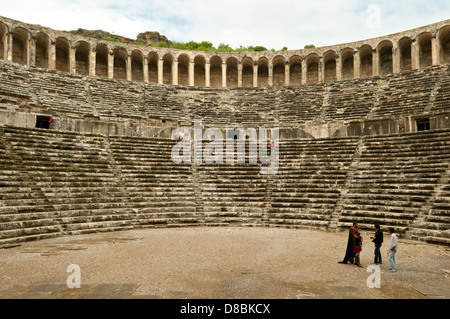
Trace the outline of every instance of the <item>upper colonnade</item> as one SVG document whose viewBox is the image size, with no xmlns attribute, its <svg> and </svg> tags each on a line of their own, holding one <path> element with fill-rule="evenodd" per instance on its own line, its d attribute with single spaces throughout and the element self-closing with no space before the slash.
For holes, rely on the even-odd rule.
<svg viewBox="0 0 450 319">
<path fill-rule="evenodd" d="M 270 51 L 258 52 L 209 52 L 150 47 L 132 44 L 117 43 L 80 36 L 36 25 L 28 24 L 0 16 L 0 59 L 11 61 L 16 63 L 88 76 L 173 85 L 221 88 L 283 86 L 290 86 L 346 80 L 379 76 L 441 64 L 450 63 L 450 20 L 445 21 L 399 33 L 357 42 L 317 48 L 274 52 Z"/>
</svg>

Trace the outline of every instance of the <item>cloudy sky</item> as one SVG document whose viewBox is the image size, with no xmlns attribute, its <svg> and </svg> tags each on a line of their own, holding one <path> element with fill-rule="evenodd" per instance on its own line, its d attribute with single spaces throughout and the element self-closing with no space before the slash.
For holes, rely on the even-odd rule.
<svg viewBox="0 0 450 319">
<path fill-rule="evenodd" d="M 58 30 L 91 29 L 100 29 L 130 38 L 135 39 L 138 33 L 146 31 L 157 31 L 174 41 L 186 42 L 191 41 L 210 41 L 216 46 L 222 43 L 228 44 L 232 47 L 261 45 L 269 49 L 280 49 L 285 46 L 289 49 L 301 49 L 308 44 L 322 46 L 357 41 L 407 30 L 440 21 L 450 19 L 450 0 L 387 0 L 369 1 L 347 0 L 261 0 L 257 1 L 249 0 L 76 0 L 38 0 L 1 0 L 0 15 L 27 23 L 38 24 Z"/>
</svg>

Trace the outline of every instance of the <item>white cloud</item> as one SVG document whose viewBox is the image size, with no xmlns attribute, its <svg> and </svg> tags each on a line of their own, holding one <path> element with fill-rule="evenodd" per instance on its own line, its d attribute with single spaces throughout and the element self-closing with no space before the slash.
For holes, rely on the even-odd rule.
<svg viewBox="0 0 450 319">
<path fill-rule="evenodd" d="M 92 29 L 101 29 L 134 39 L 138 33 L 146 31 L 157 31 L 176 41 L 210 41 L 216 46 L 220 43 L 226 43 L 233 47 L 253 45 L 262 45 L 270 49 L 281 49 L 284 45 L 291 49 L 301 49 L 306 44 L 314 44 L 320 46 L 351 42 L 402 31 L 450 18 L 450 2 L 446 0 L 426 1 L 422 0 L 408 1 L 404 0 L 392 1 L 387 0 L 369 1 L 348 0 L 334 1 L 316 0 L 312 1 L 298 0 L 268 0 L 253 1 L 231 0 L 226 1 L 206 0 L 137 0 L 101 1 L 83 0 L 74 1 L 62 0 L 34 1 L 15 0 L 2 4 L 1 15 L 28 23 L 34 23 L 60 30 L 71 30 L 79 28 Z M 370 5 L 377 5 L 380 9 L 380 28 L 369 27 L 367 23 L 369 16 L 367 9 Z"/>
</svg>

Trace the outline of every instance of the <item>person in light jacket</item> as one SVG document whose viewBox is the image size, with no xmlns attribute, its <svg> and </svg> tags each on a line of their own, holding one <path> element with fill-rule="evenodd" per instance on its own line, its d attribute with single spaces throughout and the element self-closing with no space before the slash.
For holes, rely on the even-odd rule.
<svg viewBox="0 0 450 319">
<path fill-rule="evenodd" d="M 390 242 L 388 254 L 389 254 L 389 260 L 391 264 L 391 268 L 388 269 L 395 273 L 397 270 L 396 266 L 395 255 L 398 249 L 398 241 L 394 228 L 390 227 L 388 230 L 388 232 L 390 236 Z"/>
</svg>

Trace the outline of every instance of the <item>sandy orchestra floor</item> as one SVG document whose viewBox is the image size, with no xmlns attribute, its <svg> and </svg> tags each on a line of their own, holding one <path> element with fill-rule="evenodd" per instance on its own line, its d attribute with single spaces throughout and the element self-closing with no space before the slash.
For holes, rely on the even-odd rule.
<svg viewBox="0 0 450 319">
<path fill-rule="evenodd" d="M 105 298 L 234 299 L 352 299 L 356 298 L 373 299 L 433 299 L 450 298 L 450 248 L 405 240 L 399 236 L 399 250 L 397 254 L 398 272 L 393 273 L 388 270 L 389 264 L 387 256 L 388 234 L 382 247 L 381 288 L 368 288 L 367 278 L 373 274 L 366 269 L 373 261 L 374 247 L 369 238 L 373 233 L 362 233 L 365 240 L 361 257 L 363 268 L 338 263 L 344 256 L 347 240 L 347 232 L 336 233 L 313 230 L 253 227 L 194 228 L 175 228 L 145 229 L 64 237 L 25 243 L 15 247 L 0 249 L 0 298 L 10 299 L 15 298 Z M 74 264 L 80 267 L 81 289 L 68 289 L 67 278 L 73 274 L 67 271 L 68 266 Z"/>
</svg>

